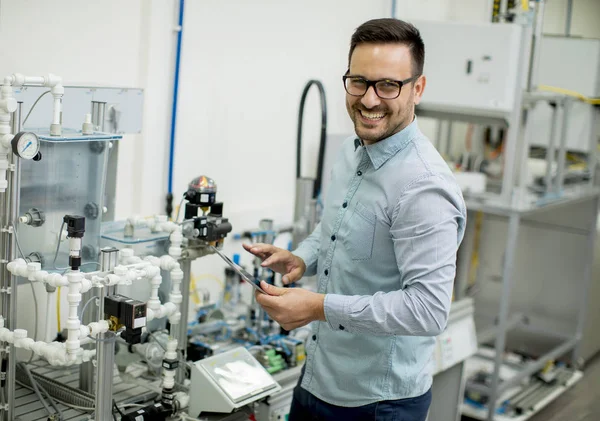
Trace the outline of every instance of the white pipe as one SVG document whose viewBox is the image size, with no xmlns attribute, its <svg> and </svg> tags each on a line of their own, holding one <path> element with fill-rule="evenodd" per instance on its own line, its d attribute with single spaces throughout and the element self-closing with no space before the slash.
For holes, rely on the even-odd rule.
<svg viewBox="0 0 600 421">
<path fill-rule="evenodd" d="M 183 241 L 183 237 L 182 233 L 181 226 L 177 226 L 178 229 L 172 232 L 170 236 L 170 240 L 169 255 L 178 261 L 181 256 L 182 252 L 181 247 Z"/>
<path fill-rule="evenodd" d="M 54 99 L 53 106 L 53 114 L 52 123 L 50 127 L 50 134 L 54 136 L 60 136 L 62 133 L 62 98 L 64 94 L 64 89 L 61 78 L 52 74 L 48 74 L 47 76 L 27 76 L 17 73 L 4 77 L 4 84 L 12 91 L 12 87 L 31 86 L 43 86 L 51 88 L 51 93 Z M 7 138 L 0 136 L 0 143 L 4 144 Z M 5 179 L 0 174 L 0 179 Z M 8 133 L 0 133 L 1 134 L 6 134 Z"/>
<path fill-rule="evenodd" d="M 64 87 L 61 85 L 57 85 L 51 89 L 51 93 L 54 99 L 53 118 L 53 124 L 60 125 L 62 124 L 62 98 L 64 94 Z"/>
<path fill-rule="evenodd" d="M 150 298 L 147 303 L 147 308 L 149 309 L 156 310 L 160 307 L 161 303 L 158 294 L 160 286 L 162 282 L 162 278 L 159 273 L 158 275 L 152 278 L 151 283 L 151 294 Z"/>
<path fill-rule="evenodd" d="M 11 127 L 11 113 L 17 109 L 17 100 L 14 98 L 13 89 L 9 84 L 6 83 L 0 86 L 0 171 L 0 192 L 5 192 L 8 185 L 6 174 L 9 165 L 8 154 L 12 152 L 8 143 L 12 140 Z"/>
<path fill-rule="evenodd" d="M 69 314 L 67 322 L 68 335 L 66 343 L 66 347 L 69 360 L 72 361 L 76 360 L 77 356 L 81 348 L 79 340 L 80 326 L 81 325 L 78 314 L 78 308 L 81 301 L 81 293 L 80 293 L 83 276 L 80 271 L 72 271 L 67 274 L 67 278 L 69 282 L 67 300 L 69 304 Z"/>
<path fill-rule="evenodd" d="M 148 227 L 151 231 L 156 233 L 161 232 L 171 233 L 177 231 L 181 231 L 181 226 L 173 221 L 169 221 L 167 215 L 156 215 L 151 219 L 142 217 L 138 215 L 134 215 L 126 219 L 131 224 L 136 227 Z"/>
<path fill-rule="evenodd" d="M 8 85 L 12 85 L 13 87 L 30 86 L 43 86 L 52 88 L 58 85 L 62 85 L 62 78 L 58 76 L 51 74 L 44 76 L 26 76 L 19 73 L 15 73 L 4 78 L 4 84 Z"/>
<path fill-rule="evenodd" d="M 17 329 L 13 332 L 4 327 L 4 319 L 0 316 L 0 341 L 4 341 L 15 345 L 15 347 L 31 351 L 36 355 L 44 358 L 52 365 L 65 365 L 78 364 L 91 360 L 95 354 L 95 350 L 88 350 L 78 349 L 75 357 L 71 357 L 67 349 L 68 344 L 57 342 L 52 342 L 48 343 L 43 341 L 35 341 L 31 338 L 27 338 L 27 331 L 22 329 Z M 108 330 L 108 322 L 104 324 L 98 324 L 94 331 L 100 332 L 105 329 Z"/>
<path fill-rule="evenodd" d="M 64 287 L 69 285 L 68 278 L 57 273 L 49 273 L 45 271 L 41 271 L 41 265 L 35 262 L 27 263 L 23 258 L 19 258 L 8 263 L 7 268 L 9 272 L 16 276 L 25 277 L 33 282 L 41 282 L 49 285 L 53 287 Z"/>
<path fill-rule="evenodd" d="M 183 279 L 183 272 L 180 268 L 176 268 L 171 271 L 172 290 L 169 297 L 169 302 L 176 304 L 176 311 L 169 319 L 170 325 L 176 325 L 180 322 L 181 318 L 180 306 L 183 298 L 180 287 Z"/>
<path fill-rule="evenodd" d="M 56 294 L 56 290 L 53 292 L 49 292 L 47 295 L 47 303 L 45 323 L 45 333 L 44 337 L 46 342 L 52 342 L 51 327 L 51 323 L 52 317 L 48 316 L 55 313 L 51 309 L 55 300 Z"/>
</svg>

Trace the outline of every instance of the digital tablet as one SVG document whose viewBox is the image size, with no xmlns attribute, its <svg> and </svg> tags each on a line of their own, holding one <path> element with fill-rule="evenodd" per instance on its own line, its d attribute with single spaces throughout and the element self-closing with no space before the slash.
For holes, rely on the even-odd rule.
<svg viewBox="0 0 600 421">
<path fill-rule="evenodd" d="M 253 288 L 262 293 L 268 295 L 260 286 L 260 280 L 256 279 L 245 270 L 230 259 L 223 253 L 219 250 L 213 246 L 211 246 L 214 251 L 235 271 L 239 274 L 241 278 L 250 284 Z"/>
</svg>

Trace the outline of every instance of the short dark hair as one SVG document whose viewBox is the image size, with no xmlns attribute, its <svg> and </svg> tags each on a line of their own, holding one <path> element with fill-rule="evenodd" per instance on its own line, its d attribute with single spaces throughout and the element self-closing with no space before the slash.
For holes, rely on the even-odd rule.
<svg viewBox="0 0 600 421">
<path fill-rule="evenodd" d="M 424 44 L 419 31 L 415 26 L 409 23 L 398 19 L 390 18 L 371 19 L 358 27 L 352 36 L 350 49 L 348 59 L 348 67 L 349 67 L 353 52 L 357 45 L 365 43 L 382 43 L 387 44 L 396 43 L 403 44 L 409 47 L 413 61 L 413 68 L 414 76 L 423 74 L 425 54 Z"/>
</svg>

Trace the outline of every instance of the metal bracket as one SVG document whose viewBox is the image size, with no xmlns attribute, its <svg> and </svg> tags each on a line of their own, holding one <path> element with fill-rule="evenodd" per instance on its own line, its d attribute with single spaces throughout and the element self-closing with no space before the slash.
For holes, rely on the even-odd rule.
<svg viewBox="0 0 600 421">
<path fill-rule="evenodd" d="M 9 288 L 0 288 L 0 293 L 5 293 L 10 295 L 11 293 L 11 287 L 7 287 Z"/>
</svg>

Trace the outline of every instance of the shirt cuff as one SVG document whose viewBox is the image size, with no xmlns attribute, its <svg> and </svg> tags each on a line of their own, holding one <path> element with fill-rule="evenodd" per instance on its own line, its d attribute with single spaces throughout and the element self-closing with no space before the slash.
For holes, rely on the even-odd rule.
<svg viewBox="0 0 600 421">
<path fill-rule="evenodd" d="M 350 326 L 350 320 L 347 309 L 350 297 L 337 294 L 326 294 L 324 304 L 325 318 L 331 329 L 335 331 L 340 331 L 349 330 Z"/>
</svg>

